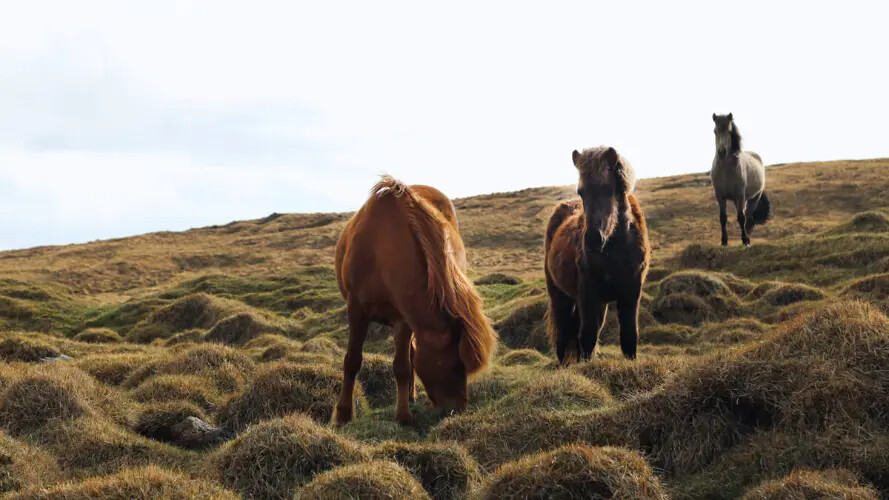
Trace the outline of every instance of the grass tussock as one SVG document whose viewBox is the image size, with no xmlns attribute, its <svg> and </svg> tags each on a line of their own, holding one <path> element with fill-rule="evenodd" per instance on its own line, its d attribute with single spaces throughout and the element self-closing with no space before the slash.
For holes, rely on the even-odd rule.
<svg viewBox="0 0 889 500">
<path fill-rule="evenodd" d="M 841 498 L 851 500 L 876 500 L 880 497 L 873 488 L 863 485 L 855 474 L 848 470 L 834 469 L 835 470 L 818 471 L 798 470 L 794 471 L 786 477 L 779 480 L 769 481 L 751 490 L 744 494 L 743 500 L 784 500 L 801 499 L 824 500 Z"/>
<path fill-rule="evenodd" d="M 242 391 L 230 399 L 220 411 L 219 422 L 228 429 L 239 431 L 259 421 L 285 416 L 295 412 L 303 413 L 320 423 L 325 424 L 329 422 L 343 383 L 342 372 L 325 365 L 302 365 L 283 362 L 278 362 L 263 366 L 253 382 Z M 357 415 L 363 414 L 368 408 L 360 383 L 356 383 L 354 398 Z"/>
<path fill-rule="evenodd" d="M 207 333 L 204 329 L 190 329 L 174 335 L 165 341 L 165 345 L 169 347 L 190 343 L 199 343 L 204 341 Z"/>
<path fill-rule="evenodd" d="M 161 442 L 173 442 L 176 436 L 172 429 L 188 417 L 196 417 L 206 422 L 207 418 L 202 408 L 190 402 L 179 400 L 178 401 L 146 404 L 140 409 L 132 428 L 139 435 Z"/>
<path fill-rule="evenodd" d="M 9 335 L 0 342 L 0 359 L 7 362 L 14 362 L 16 361 L 34 363 L 39 362 L 44 358 L 53 358 L 59 356 L 61 353 L 57 348 L 42 340 L 23 334 Z"/>
<path fill-rule="evenodd" d="M 73 340 L 90 343 L 117 343 L 123 340 L 121 336 L 116 332 L 108 328 L 89 328 L 82 331 L 73 337 Z"/>
<path fill-rule="evenodd" d="M 241 310 L 247 309 L 247 306 L 228 299 L 224 299 L 204 293 L 195 293 L 181 298 L 168 305 L 154 311 L 146 318 L 134 326 L 128 333 L 128 341 L 146 343 L 156 339 L 168 339 L 177 333 L 196 328 L 210 329 L 220 320 Z"/>
<path fill-rule="evenodd" d="M 62 475 L 55 458 L 41 450 L 26 443 L 12 438 L 0 432 L 0 494 L 21 490 L 30 487 L 46 487 L 60 480 Z"/>
<path fill-rule="evenodd" d="M 14 500 L 88 500 L 99 498 L 146 500 L 160 499 L 177 500 L 190 500 L 196 498 L 209 498 L 223 500 L 236 500 L 238 496 L 214 483 L 167 470 L 153 465 L 144 467 L 125 469 L 111 475 L 89 478 L 79 482 L 62 483 L 51 488 L 32 488 L 11 496 Z"/>
<path fill-rule="evenodd" d="M 199 376 L 185 375 L 158 375 L 147 380 L 130 392 L 130 397 L 134 400 L 141 403 L 158 403 L 182 401 L 187 401 L 197 405 L 207 411 L 214 411 L 223 399 L 213 388 L 207 379 Z"/>
<path fill-rule="evenodd" d="M 98 354 L 76 359 L 73 364 L 106 385 L 117 386 L 121 385 L 134 371 L 147 364 L 154 359 L 153 355 L 142 353 L 126 353 L 122 354 Z"/>
<path fill-rule="evenodd" d="M 499 284 L 504 285 L 517 285 L 522 283 L 521 278 L 503 273 L 492 273 L 483 276 L 475 280 L 475 284 L 480 286 L 483 285 L 495 285 Z"/>
<path fill-rule="evenodd" d="M 255 371 L 255 363 L 245 354 L 233 348 L 216 344 L 201 344 L 193 346 L 186 346 L 182 349 L 168 356 L 145 365 L 134 371 L 123 383 L 123 388 L 135 388 L 149 378 L 158 375 L 184 375 L 204 377 L 212 382 L 212 386 L 218 391 L 224 394 L 229 394 L 239 389 L 251 379 Z"/>
<path fill-rule="evenodd" d="M 282 330 L 278 327 L 252 313 L 246 312 L 240 312 L 224 318 L 214 325 L 206 335 L 205 341 L 218 342 L 231 345 L 244 345 L 250 340 L 263 334 L 277 332 Z"/>
<path fill-rule="evenodd" d="M 419 499 L 430 498 L 428 494 L 416 480 L 402 468 L 392 462 L 384 461 L 373 461 L 365 463 L 345 466 L 320 474 L 309 483 L 296 492 L 295 499 L 335 500 L 345 498 L 394 499 Z"/>
<path fill-rule="evenodd" d="M 516 349 L 518 350 L 513 350 L 497 358 L 496 362 L 503 366 L 520 366 L 537 365 L 549 362 L 550 358 L 534 349 Z"/>
<path fill-rule="evenodd" d="M 460 446 L 454 443 L 431 444 L 386 442 L 374 448 L 372 453 L 375 458 L 395 462 L 413 475 L 434 499 L 443 500 L 467 498 L 476 487 L 481 479 L 481 472 L 475 460 Z"/>
<path fill-rule="evenodd" d="M 647 357 L 637 361 L 631 361 L 620 358 L 602 358 L 579 364 L 573 365 L 571 370 L 607 388 L 615 398 L 625 399 L 634 395 L 651 391 L 663 384 L 673 371 L 673 367 L 661 358 Z"/>
<path fill-rule="evenodd" d="M 396 396 L 396 387 L 391 357 L 372 353 L 363 356 L 362 364 L 357 377 L 361 383 L 365 395 L 372 408 L 394 404 Z M 287 359 L 292 362 L 292 357 Z"/>
<path fill-rule="evenodd" d="M 128 409 L 117 393 L 99 383 L 82 371 L 67 364 L 56 363 L 52 364 L 36 366 L 10 383 L 0 395 L 0 426 L 13 436 L 23 436 L 39 430 L 49 423 L 76 419 L 82 417 L 102 416 L 117 422 L 125 422 L 128 418 Z"/>
<path fill-rule="evenodd" d="M 637 453 L 624 449 L 607 447 L 599 448 L 571 445 L 553 451 L 525 457 L 515 462 L 507 463 L 497 469 L 481 493 L 480 498 L 487 499 L 532 498 L 552 498 L 565 499 L 582 498 L 599 499 L 624 498 L 665 500 L 667 496 L 659 481 L 643 458 Z"/>
<path fill-rule="evenodd" d="M 312 479 L 317 474 L 344 465 L 364 461 L 369 458 L 369 453 L 364 447 L 317 424 L 309 418 L 301 415 L 294 415 L 281 419 L 267 421 L 251 427 L 245 432 L 215 452 L 210 461 L 210 473 L 225 486 L 249 498 L 283 499 L 292 497 L 295 490 Z"/>
<path fill-rule="evenodd" d="M 545 317 L 547 312 L 548 304 L 546 297 L 536 296 L 532 297 L 516 299 L 516 301 L 507 305 L 511 312 L 503 319 L 495 323 L 494 327 L 499 336 L 499 341 L 510 348 L 531 348 L 545 352 L 549 349 L 548 338 L 546 334 Z"/>
</svg>

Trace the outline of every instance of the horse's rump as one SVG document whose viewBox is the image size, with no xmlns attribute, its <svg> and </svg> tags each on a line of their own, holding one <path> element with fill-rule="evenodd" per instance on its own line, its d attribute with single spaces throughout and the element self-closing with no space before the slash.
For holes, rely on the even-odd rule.
<svg viewBox="0 0 889 500">
<path fill-rule="evenodd" d="M 454 222 L 437 207 L 419 194 L 417 190 L 400 182 L 389 176 L 385 176 L 372 188 L 372 197 L 395 196 L 406 218 L 412 234 L 422 252 L 427 274 L 426 288 L 431 302 L 459 322 L 462 330 L 459 342 L 459 354 L 467 373 L 472 374 L 486 367 L 496 346 L 496 335 L 483 311 L 481 298 L 462 269 L 464 265 L 461 261 L 462 241 L 452 241 L 452 236 L 459 238 L 454 217 Z M 453 231 L 447 229 L 451 224 Z"/>
</svg>

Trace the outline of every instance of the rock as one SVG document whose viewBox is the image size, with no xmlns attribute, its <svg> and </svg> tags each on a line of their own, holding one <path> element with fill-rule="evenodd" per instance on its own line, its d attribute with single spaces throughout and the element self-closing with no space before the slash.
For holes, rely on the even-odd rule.
<svg viewBox="0 0 889 500">
<path fill-rule="evenodd" d="M 40 363 L 47 363 L 58 362 L 69 361 L 73 359 L 73 358 L 69 356 L 64 354 L 60 354 L 59 356 L 53 357 L 44 357 L 40 358 Z"/>
<path fill-rule="evenodd" d="M 191 416 L 186 418 L 172 428 L 173 440 L 173 444 L 188 449 L 203 449 L 220 443 L 225 440 L 223 429 L 215 427 L 196 417 Z"/>
</svg>

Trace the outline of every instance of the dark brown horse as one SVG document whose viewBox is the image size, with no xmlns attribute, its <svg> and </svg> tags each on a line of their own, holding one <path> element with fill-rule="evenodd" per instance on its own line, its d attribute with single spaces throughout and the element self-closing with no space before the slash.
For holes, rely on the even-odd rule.
<svg viewBox="0 0 889 500">
<path fill-rule="evenodd" d="M 348 346 L 344 361 L 344 381 L 335 416 L 335 423 L 341 426 L 352 419 L 354 382 L 362 361 L 362 347 L 370 321 L 376 321 L 393 325 L 395 352 L 393 367 L 397 388 L 396 420 L 405 424 L 412 421 L 409 404 L 414 388 L 414 372 L 419 376 L 432 402 L 446 411 L 466 409 L 468 397 L 467 377 L 487 366 L 496 347 L 496 335 L 483 312 L 481 298 L 465 274 L 466 260 L 464 246 L 458 230 L 455 210 L 450 200 L 436 189 L 426 186 L 407 186 L 386 175 L 373 189 L 370 198 L 345 226 L 336 248 L 336 272 L 340 290 L 346 301 L 350 332 Z M 417 346 L 413 353 L 412 338 Z"/>
<path fill-rule="evenodd" d="M 547 226 L 545 245 L 545 274 L 550 303 L 548 314 L 548 333 L 556 348 L 559 362 L 564 364 L 576 354 L 587 361 L 596 349 L 598 336 L 603 324 L 609 302 L 617 301 L 621 348 L 625 357 L 635 360 L 638 340 L 638 311 L 641 292 L 650 262 L 650 250 L 644 216 L 633 191 L 635 183 L 634 173 L 629 163 L 612 148 L 599 147 L 573 152 L 573 162 L 579 173 L 578 193 L 582 200 L 563 202 L 554 211 Z"/>
</svg>

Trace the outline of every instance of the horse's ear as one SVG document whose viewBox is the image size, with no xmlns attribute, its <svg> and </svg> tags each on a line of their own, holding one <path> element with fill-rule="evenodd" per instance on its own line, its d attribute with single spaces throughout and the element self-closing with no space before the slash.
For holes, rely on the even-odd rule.
<svg viewBox="0 0 889 500">
<path fill-rule="evenodd" d="M 733 116 L 732 113 L 729 113 L 727 116 L 728 120 L 731 121 L 733 120 Z"/>
<path fill-rule="evenodd" d="M 572 154 L 572 161 L 575 166 L 579 168 L 579 161 L 581 154 L 575 149 Z"/>
<path fill-rule="evenodd" d="M 618 155 L 616 151 L 613 147 L 609 147 L 603 155 L 603 159 L 607 162 L 608 167 L 612 169 L 616 169 L 619 163 L 618 159 Z"/>
<path fill-rule="evenodd" d="M 715 123 L 717 121 L 717 117 L 716 113 L 713 113 L 712 118 Z"/>
</svg>

